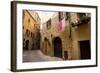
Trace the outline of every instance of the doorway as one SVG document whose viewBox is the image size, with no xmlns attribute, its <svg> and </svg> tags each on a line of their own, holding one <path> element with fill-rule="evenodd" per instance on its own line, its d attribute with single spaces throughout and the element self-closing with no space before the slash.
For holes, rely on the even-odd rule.
<svg viewBox="0 0 100 73">
<path fill-rule="evenodd" d="M 29 50 L 29 40 L 26 40 L 25 45 L 25 50 Z"/>
<path fill-rule="evenodd" d="M 57 57 L 63 58 L 62 57 L 62 42 L 60 38 L 59 37 L 55 37 L 53 40 L 54 53 L 54 56 Z"/>
<path fill-rule="evenodd" d="M 81 59 L 91 59 L 91 52 L 90 45 L 90 41 L 88 40 L 84 40 L 86 41 L 79 41 L 80 49 L 80 53 Z"/>
<path fill-rule="evenodd" d="M 44 46 L 46 56 L 47 54 L 48 50 L 47 52 L 48 46 L 48 40 L 45 36 L 44 41 Z"/>
</svg>

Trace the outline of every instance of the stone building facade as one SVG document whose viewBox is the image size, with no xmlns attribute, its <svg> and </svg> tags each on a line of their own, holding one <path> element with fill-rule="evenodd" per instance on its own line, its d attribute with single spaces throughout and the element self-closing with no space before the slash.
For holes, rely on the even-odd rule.
<svg viewBox="0 0 100 73">
<path fill-rule="evenodd" d="M 90 40 L 90 23 L 88 21 L 90 21 L 88 17 L 90 17 L 89 14 L 83 13 L 79 14 L 81 13 L 76 13 L 72 12 L 74 13 L 69 12 L 71 13 L 65 12 L 55 12 L 55 13 L 49 20 L 44 23 L 43 22 L 42 28 L 44 29 L 41 29 L 41 51 L 45 54 L 50 56 L 54 56 L 59 57 L 65 60 L 74 60 L 81 59 L 80 48 L 79 41 L 81 41 L 81 38 L 84 38 L 84 40 Z M 83 17 L 78 15 L 82 15 L 88 18 L 83 18 L 83 20 L 87 20 L 82 22 L 81 23 L 82 19 L 79 17 Z"/>
<path fill-rule="evenodd" d="M 23 49 L 26 50 L 35 50 L 39 49 L 43 52 L 42 53 L 49 56 L 62 58 L 64 60 L 74 60 L 85 59 L 89 59 L 91 58 L 90 45 L 90 39 L 91 41 L 90 34 L 91 30 L 90 28 L 91 20 L 90 16 L 92 16 L 88 13 L 83 13 L 67 12 L 55 12 L 52 16 L 52 17 L 48 19 L 48 20 L 43 23 L 41 23 L 41 20 L 37 12 L 29 10 L 23 10 Z M 42 24 L 42 28 L 41 26 Z"/>
<path fill-rule="evenodd" d="M 27 10 L 23 10 L 23 49 L 26 50 L 30 50 L 34 49 L 34 45 L 36 37 L 35 39 L 35 37 L 37 30 L 40 29 L 41 20 L 38 15 L 35 11 Z"/>
</svg>

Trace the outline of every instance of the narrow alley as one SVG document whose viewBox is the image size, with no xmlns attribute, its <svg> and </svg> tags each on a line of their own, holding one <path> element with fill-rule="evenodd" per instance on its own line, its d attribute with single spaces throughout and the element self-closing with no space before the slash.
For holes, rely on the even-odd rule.
<svg viewBox="0 0 100 73">
<path fill-rule="evenodd" d="M 90 32 L 91 32 L 90 28 L 90 24 L 91 14 L 90 13 L 86 13 L 68 12 L 55 12 L 41 11 L 27 10 L 23 10 L 23 62 L 37 62 L 50 61 L 54 61 L 71 60 L 89 59 L 91 59 L 90 36 Z"/>
</svg>

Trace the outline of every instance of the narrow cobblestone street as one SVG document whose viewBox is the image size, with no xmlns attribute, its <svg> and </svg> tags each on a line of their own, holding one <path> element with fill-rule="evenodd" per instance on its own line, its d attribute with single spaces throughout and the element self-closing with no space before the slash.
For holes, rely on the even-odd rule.
<svg viewBox="0 0 100 73">
<path fill-rule="evenodd" d="M 61 61 L 63 59 L 60 58 L 47 56 L 43 54 L 40 50 L 32 50 L 28 51 L 24 51 L 23 54 L 23 62 L 36 62 L 49 61 Z"/>
</svg>

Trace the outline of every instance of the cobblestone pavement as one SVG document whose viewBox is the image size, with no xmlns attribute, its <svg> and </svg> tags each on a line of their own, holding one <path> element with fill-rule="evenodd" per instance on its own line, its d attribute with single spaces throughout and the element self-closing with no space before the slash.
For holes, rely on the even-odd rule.
<svg viewBox="0 0 100 73">
<path fill-rule="evenodd" d="M 60 58 L 48 56 L 44 55 L 40 50 L 32 50 L 28 51 L 24 51 L 23 54 L 23 62 L 37 62 L 50 61 L 62 61 L 62 59 Z"/>
</svg>

